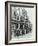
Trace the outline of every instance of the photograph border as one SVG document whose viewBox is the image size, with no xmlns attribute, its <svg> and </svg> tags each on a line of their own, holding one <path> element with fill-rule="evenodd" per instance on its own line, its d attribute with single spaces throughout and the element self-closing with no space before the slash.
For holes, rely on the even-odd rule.
<svg viewBox="0 0 38 46">
<path fill-rule="evenodd" d="M 6 1 L 5 4 L 5 44 L 8 45 L 16 44 L 20 44 L 31 43 L 37 43 L 37 3 L 27 2 L 22 2 L 10 1 Z M 35 19 L 36 23 L 36 41 L 24 42 L 12 43 L 8 43 L 8 3 L 15 3 L 26 4 L 31 4 L 36 5 L 36 21 Z M 7 22 L 7 27 L 6 25 Z M 16 5 L 15 4 L 15 6 L 16 6 Z M 24 5 L 24 7 L 25 7 L 25 6 Z"/>
</svg>

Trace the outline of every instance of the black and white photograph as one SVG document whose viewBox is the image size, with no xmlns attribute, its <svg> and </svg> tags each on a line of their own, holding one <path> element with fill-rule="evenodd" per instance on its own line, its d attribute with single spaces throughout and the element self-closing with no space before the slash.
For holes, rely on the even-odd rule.
<svg viewBox="0 0 38 46">
<path fill-rule="evenodd" d="M 6 10 L 5 14 L 6 22 L 5 20 L 6 25 L 5 30 L 5 43 L 8 44 L 13 44 L 17 43 L 15 44 L 24 43 L 33 43 L 37 42 L 37 33 L 36 35 L 37 31 L 37 18 L 36 20 L 37 16 L 37 4 L 35 3 L 30 3 L 16 2 L 6 2 L 5 9 Z"/>
</svg>

